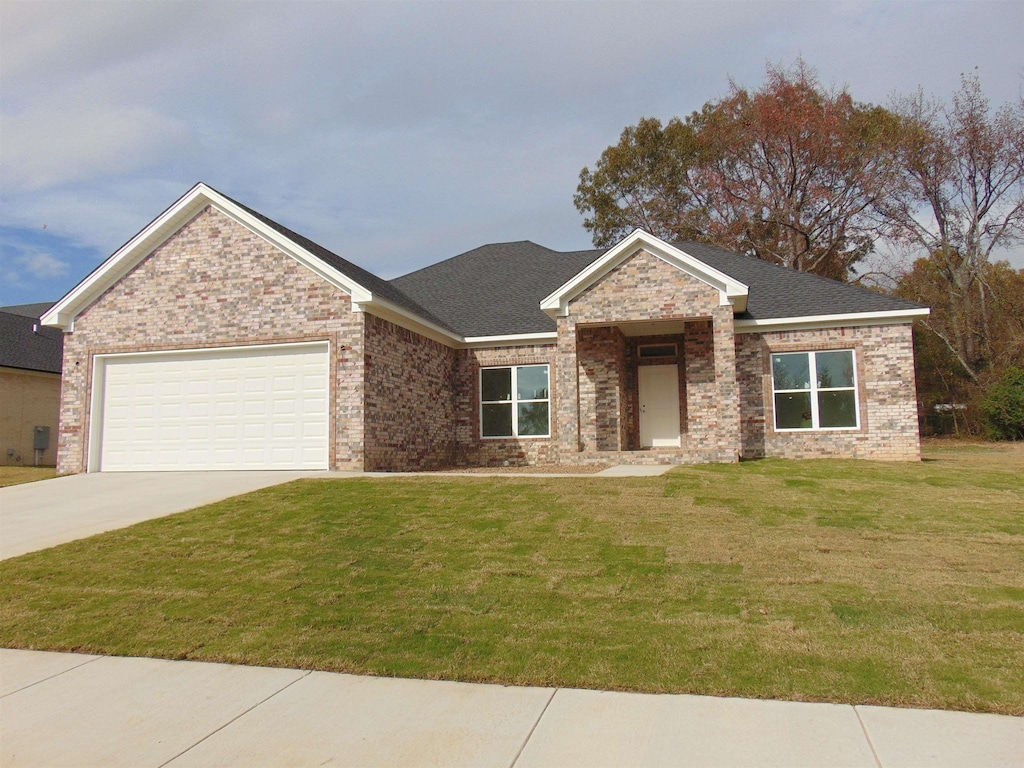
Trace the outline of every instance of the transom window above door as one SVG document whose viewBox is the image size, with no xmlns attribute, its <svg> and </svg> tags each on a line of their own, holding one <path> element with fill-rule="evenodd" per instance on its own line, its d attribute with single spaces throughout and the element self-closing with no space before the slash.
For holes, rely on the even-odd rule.
<svg viewBox="0 0 1024 768">
<path fill-rule="evenodd" d="M 549 365 L 536 365 L 493 367 L 480 369 L 481 433 L 482 438 L 526 437 L 550 437 L 550 426 Z"/>
<path fill-rule="evenodd" d="M 855 357 L 853 349 L 772 354 L 772 359 L 775 429 L 779 431 L 806 430 L 854 429 L 859 428 L 859 413 L 857 393 Z"/>
</svg>

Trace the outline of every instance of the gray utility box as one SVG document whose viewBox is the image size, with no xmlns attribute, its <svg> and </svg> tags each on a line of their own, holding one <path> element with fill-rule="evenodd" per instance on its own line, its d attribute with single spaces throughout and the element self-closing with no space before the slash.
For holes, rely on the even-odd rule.
<svg viewBox="0 0 1024 768">
<path fill-rule="evenodd" d="M 43 451 L 48 450 L 50 438 L 50 426 L 35 426 L 33 434 L 33 449 L 37 451 Z"/>
</svg>

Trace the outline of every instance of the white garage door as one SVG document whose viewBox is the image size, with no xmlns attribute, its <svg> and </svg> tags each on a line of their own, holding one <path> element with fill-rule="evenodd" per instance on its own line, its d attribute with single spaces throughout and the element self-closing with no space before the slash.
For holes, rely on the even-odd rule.
<svg viewBox="0 0 1024 768">
<path fill-rule="evenodd" d="M 93 455 L 99 457 L 97 469 L 108 471 L 292 469 L 322 469 L 328 466 L 328 408 L 329 378 L 328 347 L 325 343 L 282 345 L 97 358 L 98 438 Z"/>
</svg>

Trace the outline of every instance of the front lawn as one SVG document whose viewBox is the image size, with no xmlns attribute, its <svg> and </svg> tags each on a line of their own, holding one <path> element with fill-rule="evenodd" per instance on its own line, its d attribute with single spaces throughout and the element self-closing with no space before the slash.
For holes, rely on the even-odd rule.
<svg viewBox="0 0 1024 768">
<path fill-rule="evenodd" d="M 0 563 L 0 646 L 195 659 L 427 678 L 929 707 L 1024 714 L 1024 453 L 1019 446 L 937 446 L 921 464 L 778 460 L 678 469 L 662 478 L 409 478 L 300 481 Z"/>
</svg>

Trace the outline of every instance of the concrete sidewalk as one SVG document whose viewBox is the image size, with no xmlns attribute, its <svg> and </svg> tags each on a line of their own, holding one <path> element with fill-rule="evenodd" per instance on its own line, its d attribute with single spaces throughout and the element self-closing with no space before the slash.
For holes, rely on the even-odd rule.
<svg viewBox="0 0 1024 768">
<path fill-rule="evenodd" d="M 0 766 L 131 766 L 137 768 L 204 766 L 295 766 L 333 764 L 368 766 L 740 766 L 857 766 L 891 768 L 902 766 L 1024 766 L 1024 718 L 952 712 L 671 695 L 655 695 L 363 677 L 339 674 L 189 662 L 0 650 Z"/>
</svg>

